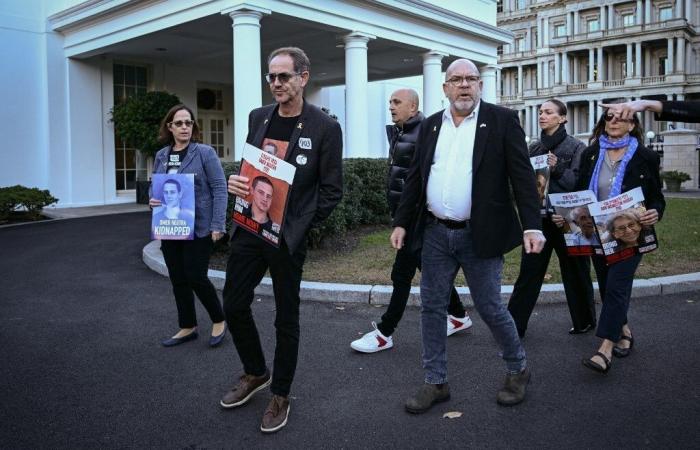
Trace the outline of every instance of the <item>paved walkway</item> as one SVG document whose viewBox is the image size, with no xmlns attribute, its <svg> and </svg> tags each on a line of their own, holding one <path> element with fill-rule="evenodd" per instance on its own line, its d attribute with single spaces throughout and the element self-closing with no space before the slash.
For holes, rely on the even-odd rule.
<svg viewBox="0 0 700 450">
<path fill-rule="evenodd" d="M 583 368 L 579 361 L 593 352 L 598 341 L 592 334 L 569 336 L 570 319 L 565 305 L 541 305 L 536 308 L 525 342 L 533 377 L 525 403 L 512 408 L 497 407 L 494 397 L 503 377 L 503 367 L 487 327 L 475 316 L 472 330 L 448 338 L 452 399 L 417 417 L 404 413 L 402 402 L 422 382 L 418 310 L 410 307 L 394 336 L 395 349 L 372 355 L 357 354 L 349 349 L 349 342 L 365 332 L 384 310 L 367 304 L 303 302 L 301 306 L 301 349 L 289 425 L 277 435 L 263 436 L 258 425 L 270 394 L 263 391 L 242 408 L 225 412 L 217 406 L 221 396 L 235 381 L 242 370 L 229 337 L 220 349 L 208 349 L 205 338 L 167 350 L 158 343 L 177 329 L 175 307 L 167 278 L 154 273 L 143 264 L 141 250 L 148 241 L 149 217 L 146 212 L 46 222 L 0 229 L 0 322 L 0 393 L 0 448 L 16 449 L 135 448 L 287 448 L 291 449 L 366 448 L 695 448 L 700 438 L 700 386 L 694 381 L 700 370 L 700 292 L 650 297 L 632 304 L 629 317 L 637 341 L 631 357 L 614 361 L 610 374 L 601 376 Z M 263 344 L 271 363 L 274 345 L 274 301 L 262 295 L 252 304 Z M 199 304 L 200 332 L 206 337 L 211 324 Z M 464 413 L 457 419 L 441 418 L 449 410 Z"/>
</svg>

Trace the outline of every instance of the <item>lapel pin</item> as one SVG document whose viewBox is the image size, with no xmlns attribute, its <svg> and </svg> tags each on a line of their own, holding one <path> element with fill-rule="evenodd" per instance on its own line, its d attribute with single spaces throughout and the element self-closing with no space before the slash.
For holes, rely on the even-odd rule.
<svg viewBox="0 0 700 450">
<path fill-rule="evenodd" d="M 304 128 L 303 127 L 303 122 L 302 124 L 301 122 L 297 124 L 297 128 L 300 129 Z"/>
<path fill-rule="evenodd" d="M 432 131 L 435 132 L 437 131 L 437 127 L 435 126 L 434 126 Z"/>
<path fill-rule="evenodd" d="M 483 122 L 481 125 L 480 123 L 480 128 L 485 128 L 486 126 L 485 122 L 484 124 Z"/>
<path fill-rule="evenodd" d="M 265 119 L 264 122 L 265 125 L 268 121 L 268 119 Z"/>
</svg>

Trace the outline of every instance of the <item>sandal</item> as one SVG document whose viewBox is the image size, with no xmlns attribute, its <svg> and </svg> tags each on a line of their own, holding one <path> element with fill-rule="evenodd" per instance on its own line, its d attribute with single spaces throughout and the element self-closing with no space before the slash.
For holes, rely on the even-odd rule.
<svg viewBox="0 0 700 450">
<path fill-rule="evenodd" d="M 605 366 L 603 366 L 590 359 L 583 359 L 582 361 L 583 365 L 597 372 L 604 374 L 608 372 L 611 366 L 611 360 L 607 356 L 600 352 L 596 352 L 595 356 L 599 356 L 604 362 Z"/>
<path fill-rule="evenodd" d="M 629 341 L 629 347 L 625 348 L 615 345 L 613 348 L 612 353 L 615 357 L 622 358 L 629 356 L 633 347 L 634 343 L 634 339 L 632 336 L 622 335 L 619 342 L 625 340 Z"/>
</svg>

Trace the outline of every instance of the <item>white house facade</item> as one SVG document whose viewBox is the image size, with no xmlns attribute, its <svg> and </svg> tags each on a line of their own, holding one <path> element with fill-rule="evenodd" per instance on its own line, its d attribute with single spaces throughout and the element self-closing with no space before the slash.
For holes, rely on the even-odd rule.
<svg viewBox="0 0 700 450">
<path fill-rule="evenodd" d="M 0 168 L 0 186 L 19 184 L 51 190 L 63 207 L 133 202 L 135 181 L 148 177 L 146 161 L 129 144 L 116 138 L 109 112 L 117 101 L 149 90 L 170 91 L 193 108 L 204 134 L 203 141 L 215 147 L 223 161 L 235 161 L 245 138 L 248 112 L 272 99 L 263 80 L 267 53 L 278 47 L 291 45 L 303 48 L 311 59 L 311 80 L 306 93 L 307 99 L 336 113 L 344 132 L 344 157 L 385 157 L 387 145 L 383 128 L 388 121 L 387 102 L 392 89 L 421 82 L 422 110 L 430 114 L 443 106 L 442 79 L 444 66 L 460 56 L 472 59 L 482 70 L 486 100 L 496 101 L 497 47 L 511 41 L 513 35 L 496 27 L 496 0 L 474 0 L 469 2 L 409 0 L 251 0 L 243 3 L 233 0 L 11 0 L 0 3 L 0 35 L 4 43 L 0 82 L 4 104 L 0 111 L 0 128 L 5 139 Z"/>
</svg>

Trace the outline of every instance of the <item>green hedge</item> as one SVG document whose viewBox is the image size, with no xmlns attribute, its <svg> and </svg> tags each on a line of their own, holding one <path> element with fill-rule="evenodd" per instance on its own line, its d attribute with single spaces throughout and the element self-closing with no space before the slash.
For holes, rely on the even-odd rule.
<svg viewBox="0 0 700 450">
<path fill-rule="evenodd" d="M 353 158 L 343 160 L 344 191 L 342 200 L 329 217 L 319 226 L 311 230 L 309 234 L 309 246 L 317 247 L 326 243 L 330 245 L 348 231 L 356 228 L 360 225 L 375 224 L 386 224 L 389 220 L 389 211 L 386 198 L 386 180 L 388 167 L 386 159 Z M 224 163 L 223 167 L 227 180 L 230 174 L 238 174 L 240 163 Z M 227 219 L 227 230 L 231 225 L 231 216 L 233 209 L 233 196 L 229 196 Z"/>
<path fill-rule="evenodd" d="M 25 210 L 30 219 L 35 220 L 40 218 L 41 208 L 58 202 L 59 200 L 51 195 L 48 190 L 41 190 L 37 188 L 29 188 L 19 185 L 8 187 L 4 187 L 0 188 L 0 219 L 4 220 L 8 218 L 12 212 Z"/>
</svg>

